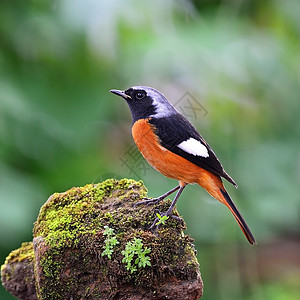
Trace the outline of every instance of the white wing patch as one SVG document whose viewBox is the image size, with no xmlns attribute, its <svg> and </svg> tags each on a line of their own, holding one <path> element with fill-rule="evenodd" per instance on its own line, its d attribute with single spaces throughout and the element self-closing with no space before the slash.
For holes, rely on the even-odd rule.
<svg viewBox="0 0 300 300">
<path fill-rule="evenodd" d="M 205 158 L 209 156 L 208 149 L 199 141 L 193 138 L 189 138 L 188 140 L 182 142 L 177 146 L 181 149 L 190 154 L 197 156 L 205 157 Z"/>
</svg>

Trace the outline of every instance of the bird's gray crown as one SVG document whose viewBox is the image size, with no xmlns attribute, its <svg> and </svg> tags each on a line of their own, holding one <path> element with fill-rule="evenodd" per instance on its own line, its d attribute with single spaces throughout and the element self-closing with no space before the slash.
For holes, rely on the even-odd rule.
<svg viewBox="0 0 300 300">
<path fill-rule="evenodd" d="M 147 96 L 151 98 L 153 101 L 153 105 L 155 108 L 155 114 L 149 116 L 152 117 L 159 118 L 166 117 L 170 116 L 174 114 L 177 114 L 178 112 L 172 104 L 168 101 L 164 95 L 157 90 L 151 87 L 145 86 L 134 86 L 130 89 L 137 90 L 144 90 L 147 94 Z"/>
</svg>

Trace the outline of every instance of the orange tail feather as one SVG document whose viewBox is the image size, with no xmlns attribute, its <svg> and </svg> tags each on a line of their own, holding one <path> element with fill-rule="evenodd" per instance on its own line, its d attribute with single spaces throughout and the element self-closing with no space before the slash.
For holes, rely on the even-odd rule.
<svg viewBox="0 0 300 300">
<path fill-rule="evenodd" d="M 232 213 L 248 241 L 252 245 L 256 243 L 254 238 L 249 228 L 232 200 L 224 187 L 224 186 L 220 177 L 205 170 L 202 170 L 201 175 L 199 178 L 197 183 L 202 187 L 207 190 L 210 195 L 219 201 L 227 206 Z"/>
</svg>

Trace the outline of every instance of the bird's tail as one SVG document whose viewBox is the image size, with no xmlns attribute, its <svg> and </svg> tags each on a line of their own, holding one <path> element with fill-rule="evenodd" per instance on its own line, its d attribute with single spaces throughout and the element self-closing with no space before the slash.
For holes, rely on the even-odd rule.
<svg viewBox="0 0 300 300">
<path fill-rule="evenodd" d="M 237 222 L 247 239 L 252 245 L 256 243 L 254 238 L 249 228 L 232 200 L 226 190 L 224 186 L 220 177 L 206 170 L 202 170 L 201 175 L 199 178 L 197 183 L 205 189 L 207 190 L 210 195 L 228 207 L 234 216 Z"/>
<path fill-rule="evenodd" d="M 223 203 L 228 207 L 234 216 L 237 222 L 250 244 L 254 245 L 256 242 L 254 237 L 245 221 L 238 210 L 236 206 L 225 189 L 226 188 L 219 188 L 222 195 L 224 199 L 224 201 L 220 201 Z"/>
</svg>

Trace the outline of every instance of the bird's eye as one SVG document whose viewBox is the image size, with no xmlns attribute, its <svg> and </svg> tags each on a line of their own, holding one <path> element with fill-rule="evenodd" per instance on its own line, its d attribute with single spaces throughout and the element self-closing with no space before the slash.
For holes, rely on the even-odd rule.
<svg viewBox="0 0 300 300">
<path fill-rule="evenodd" d="M 140 100 L 141 99 L 145 97 L 146 95 L 144 91 L 140 91 L 136 93 L 136 98 Z"/>
</svg>

